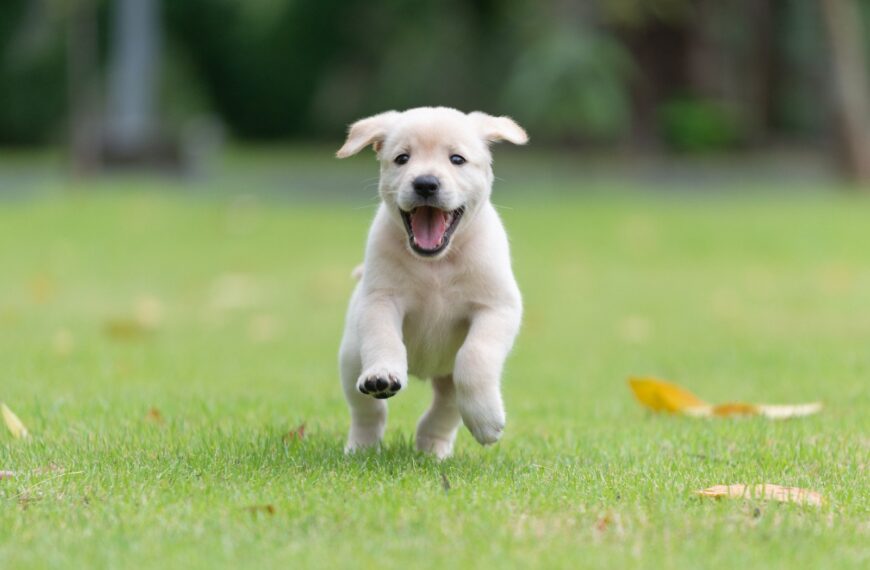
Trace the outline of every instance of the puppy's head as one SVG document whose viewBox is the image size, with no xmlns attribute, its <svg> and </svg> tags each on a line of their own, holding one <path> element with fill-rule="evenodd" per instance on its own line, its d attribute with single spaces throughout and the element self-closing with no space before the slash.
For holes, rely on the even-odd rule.
<svg viewBox="0 0 870 570">
<path fill-rule="evenodd" d="M 349 157 L 372 144 L 381 163 L 380 194 L 393 220 L 405 229 L 411 251 L 421 257 L 436 258 L 445 254 L 450 246 L 451 237 L 466 230 L 467 222 L 489 198 L 493 178 L 489 143 L 505 140 L 517 144 L 525 144 L 528 138 L 524 130 L 508 117 L 495 117 L 479 112 L 466 114 L 454 109 L 440 108 L 417 108 L 402 112 L 391 111 L 363 119 L 351 125 L 345 145 L 336 153 L 339 158 Z"/>
</svg>

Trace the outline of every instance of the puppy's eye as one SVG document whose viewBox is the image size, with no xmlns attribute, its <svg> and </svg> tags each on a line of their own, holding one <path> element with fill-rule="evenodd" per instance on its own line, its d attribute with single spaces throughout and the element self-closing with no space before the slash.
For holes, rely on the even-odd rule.
<svg viewBox="0 0 870 570">
<path fill-rule="evenodd" d="M 410 159 L 410 155 L 406 153 L 402 153 L 395 157 L 394 162 L 395 164 L 399 165 L 403 165 L 407 163 Z"/>
<path fill-rule="evenodd" d="M 466 163 L 466 159 L 462 156 L 457 154 L 452 154 L 450 158 L 451 163 L 458 166 L 462 165 Z"/>
</svg>

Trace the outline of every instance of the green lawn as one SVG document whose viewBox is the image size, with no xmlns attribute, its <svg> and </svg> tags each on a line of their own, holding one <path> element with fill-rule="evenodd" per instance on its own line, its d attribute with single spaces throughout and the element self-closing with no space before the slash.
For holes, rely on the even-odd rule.
<svg viewBox="0 0 870 570">
<path fill-rule="evenodd" d="M 481 449 L 463 429 L 454 458 L 440 464 L 412 451 L 413 425 L 428 403 L 428 386 L 417 381 L 393 400 L 386 444 L 382 452 L 345 457 L 341 451 L 348 419 L 336 374 L 336 354 L 344 312 L 372 209 L 370 196 L 321 204 L 179 195 L 158 181 L 118 184 L 122 191 L 77 191 L 0 204 L 0 395 L 33 432 L 30 441 L 14 440 L 0 429 L 0 468 L 17 476 L 0 482 L 0 568 L 526 568 L 530 567 L 687 568 L 807 568 L 866 567 L 870 558 L 870 222 L 870 203 L 823 192 L 777 193 L 761 198 L 624 193 L 568 197 L 530 187 L 499 200 L 513 242 L 516 272 L 525 296 L 526 320 L 504 378 L 509 427 L 498 446 Z M 815 417 L 776 423 L 760 419 L 708 421 L 649 415 L 634 402 L 625 382 L 634 373 L 672 379 L 715 403 L 733 400 L 774 403 L 825 401 L 825 410 Z M 823 508 L 745 501 L 701 501 L 692 491 L 715 484 L 762 482 L 809 487 L 827 498 Z M 136 314 L 157 325 L 152 332 L 134 328 Z M 305 438 L 285 440 L 285 434 L 304 422 Z"/>
</svg>

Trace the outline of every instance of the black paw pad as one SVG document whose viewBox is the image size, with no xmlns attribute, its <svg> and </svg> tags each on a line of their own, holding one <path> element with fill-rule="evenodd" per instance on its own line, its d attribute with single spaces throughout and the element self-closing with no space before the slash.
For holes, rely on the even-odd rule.
<svg viewBox="0 0 870 570">
<path fill-rule="evenodd" d="M 395 395 L 402 387 L 401 383 L 395 376 L 389 375 L 387 376 L 374 376 L 368 377 L 358 383 L 358 390 L 363 394 L 372 396 L 377 399 L 386 399 Z"/>
</svg>

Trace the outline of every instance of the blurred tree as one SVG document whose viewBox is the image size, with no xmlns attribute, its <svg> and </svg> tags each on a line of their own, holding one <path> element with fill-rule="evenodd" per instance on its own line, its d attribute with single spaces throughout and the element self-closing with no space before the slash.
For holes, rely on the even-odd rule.
<svg viewBox="0 0 870 570">
<path fill-rule="evenodd" d="M 862 14 L 857 0 L 821 0 L 828 30 L 836 103 L 836 113 L 840 138 L 841 160 L 849 177 L 859 182 L 870 182 L 870 86 L 867 75 L 867 62 L 865 56 L 866 45 L 863 37 Z"/>
<path fill-rule="evenodd" d="M 99 122 L 100 103 L 97 34 L 97 8 L 94 0 L 71 0 L 67 6 L 67 70 L 71 161 L 74 174 L 83 175 L 96 171 L 100 163 L 100 148 L 101 140 Z"/>
<path fill-rule="evenodd" d="M 64 57 L 61 28 L 63 22 L 62 13 L 57 3 L 46 0 L 1 0 L 0 5 L 0 144 L 40 144 L 48 142 L 58 134 L 66 112 L 66 101 Z"/>
<path fill-rule="evenodd" d="M 534 44 L 519 58 L 505 87 L 505 106 L 530 129 L 565 142 L 581 140 L 603 142 L 620 140 L 628 133 L 631 123 L 631 105 L 627 88 L 632 67 L 629 57 L 621 45 L 609 35 L 587 30 L 580 34 L 576 28 L 554 30 Z"/>
</svg>

